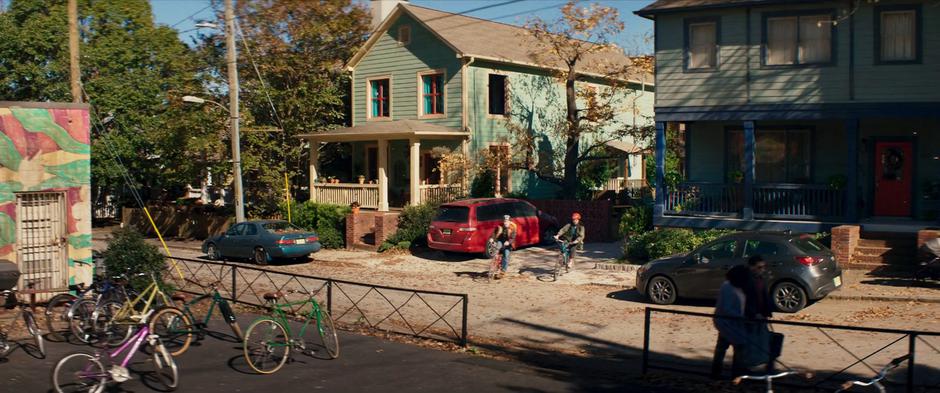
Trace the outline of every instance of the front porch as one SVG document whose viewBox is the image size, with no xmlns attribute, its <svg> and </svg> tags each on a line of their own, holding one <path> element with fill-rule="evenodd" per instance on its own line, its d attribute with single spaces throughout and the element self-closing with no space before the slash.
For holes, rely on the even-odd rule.
<svg viewBox="0 0 940 393">
<path fill-rule="evenodd" d="M 872 117 L 870 110 L 851 111 L 844 109 L 837 113 L 822 111 L 750 111 L 745 113 L 719 110 L 699 113 L 672 113 L 658 110 L 657 118 L 671 120 L 657 122 L 656 149 L 656 201 L 654 209 L 654 225 L 701 228 L 726 228 L 748 230 L 791 230 L 803 232 L 826 231 L 841 224 L 858 224 L 875 229 L 879 220 L 887 218 L 902 222 L 897 231 L 915 232 L 918 227 L 937 225 L 940 214 L 940 153 L 935 146 L 940 146 L 940 119 L 933 113 L 913 114 L 909 117 Z M 666 145 L 682 147 L 668 152 L 679 156 L 680 166 L 666 171 Z M 667 144 L 666 134 L 681 141 Z"/>
<path fill-rule="evenodd" d="M 448 183 L 447 176 L 441 176 L 436 167 L 436 160 L 433 156 L 433 149 L 440 148 L 460 151 L 467 155 L 469 133 L 441 126 L 413 120 L 367 122 L 363 125 L 300 136 L 310 143 L 310 199 L 317 202 L 344 205 L 358 202 L 363 209 L 374 209 L 381 212 L 410 205 L 447 202 L 463 198 L 467 192 L 466 178 Z M 320 146 L 324 143 L 349 143 L 353 158 L 347 174 L 331 179 L 322 176 L 320 169 Z"/>
</svg>

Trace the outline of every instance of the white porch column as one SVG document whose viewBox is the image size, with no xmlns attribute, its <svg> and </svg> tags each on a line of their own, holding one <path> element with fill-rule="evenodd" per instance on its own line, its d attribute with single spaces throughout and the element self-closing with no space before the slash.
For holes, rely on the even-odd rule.
<svg viewBox="0 0 940 393">
<path fill-rule="evenodd" d="M 379 188 L 378 211 L 389 211 L 388 192 L 388 178 L 387 174 L 388 162 L 388 140 L 382 139 L 378 139 L 378 182 Z"/>
<path fill-rule="evenodd" d="M 319 149 L 319 142 L 313 140 L 309 140 L 309 184 L 310 200 L 316 202 L 316 193 L 315 186 L 316 180 L 319 176 L 318 171 Z"/>
<path fill-rule="evenodd" d="M 411 139 L 410 142 L 410 204 L 414 206 L 421 203 L 420 190 L 420 139 Z"/>
</svg>

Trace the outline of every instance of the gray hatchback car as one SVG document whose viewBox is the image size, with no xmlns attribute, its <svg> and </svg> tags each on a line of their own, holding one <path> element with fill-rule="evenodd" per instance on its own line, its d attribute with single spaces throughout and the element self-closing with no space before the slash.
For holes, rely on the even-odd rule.
<svg viewBox="0 0 940 393">
<path fill-rule="evenodd" d="M 736 265 L 745 264 L 751 256 L 760 255 L 769 264 L 766 279 L 775 306 L 779 311 L 792 313 L 804 308 L 810 300 L 819 300 L 842 285 L 841 269 L 830 250 L 809 235 L 784 232 L 741 232 L 724 236 L 700 247 L 692 252 L 670 256 L 646 263 L 637 270 L 636 289 L 655 304 L 673 304 L 678 297 L 716 299 L 727 270 Z"/>
</svg>

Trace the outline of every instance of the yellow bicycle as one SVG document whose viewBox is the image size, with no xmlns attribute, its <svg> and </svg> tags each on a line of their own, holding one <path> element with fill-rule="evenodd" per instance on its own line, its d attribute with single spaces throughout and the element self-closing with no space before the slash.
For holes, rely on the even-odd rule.
<svg viewBox="0 0 940 393">
<path fill-rule="evenodd" d="M 95 321 L 96 331 L 107 345 L 114 346 L 123 345 L 131 336 L 136 328 L 150 311 L 169 307 L 173 304 L 168 295 L 164 292 L 155 276 L 151 274 L 151 283 L 133 299 L 125 294 L 124 298 L 128 301 L 107 301 L 97 306 L 92 316 L 92 320 Z"/>
</svg>

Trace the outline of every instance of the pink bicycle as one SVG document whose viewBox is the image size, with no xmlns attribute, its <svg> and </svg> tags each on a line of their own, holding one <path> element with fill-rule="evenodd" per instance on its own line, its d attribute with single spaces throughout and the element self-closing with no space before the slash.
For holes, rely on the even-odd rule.
<svg viewBox="0 0 940 393">
<path fill-rule="evenodd" d="M 151 359 L 153 363 L 157 380 L 169 390 L 175 390 L 178 383 L 178 368 L 170 353 L 164 346 L 158 335 L 151 333 L 147 322 L 154 310 L 146 313 L 137 326 L 137 332 L 120 347 L 112 351 L 101 352 L 97 351 L 93 353 L 83 352 L 72 353 L 59 360 L 53 370 L 52 382 L 56 392 L 78 392 L 101 393 L 109 382 L 122 383 L 132 378 L 127 366 L 145 341 L 151 348 Z M 117 359 L 126 353 L 120 363 L 112 363 Z"/>
</svg>

